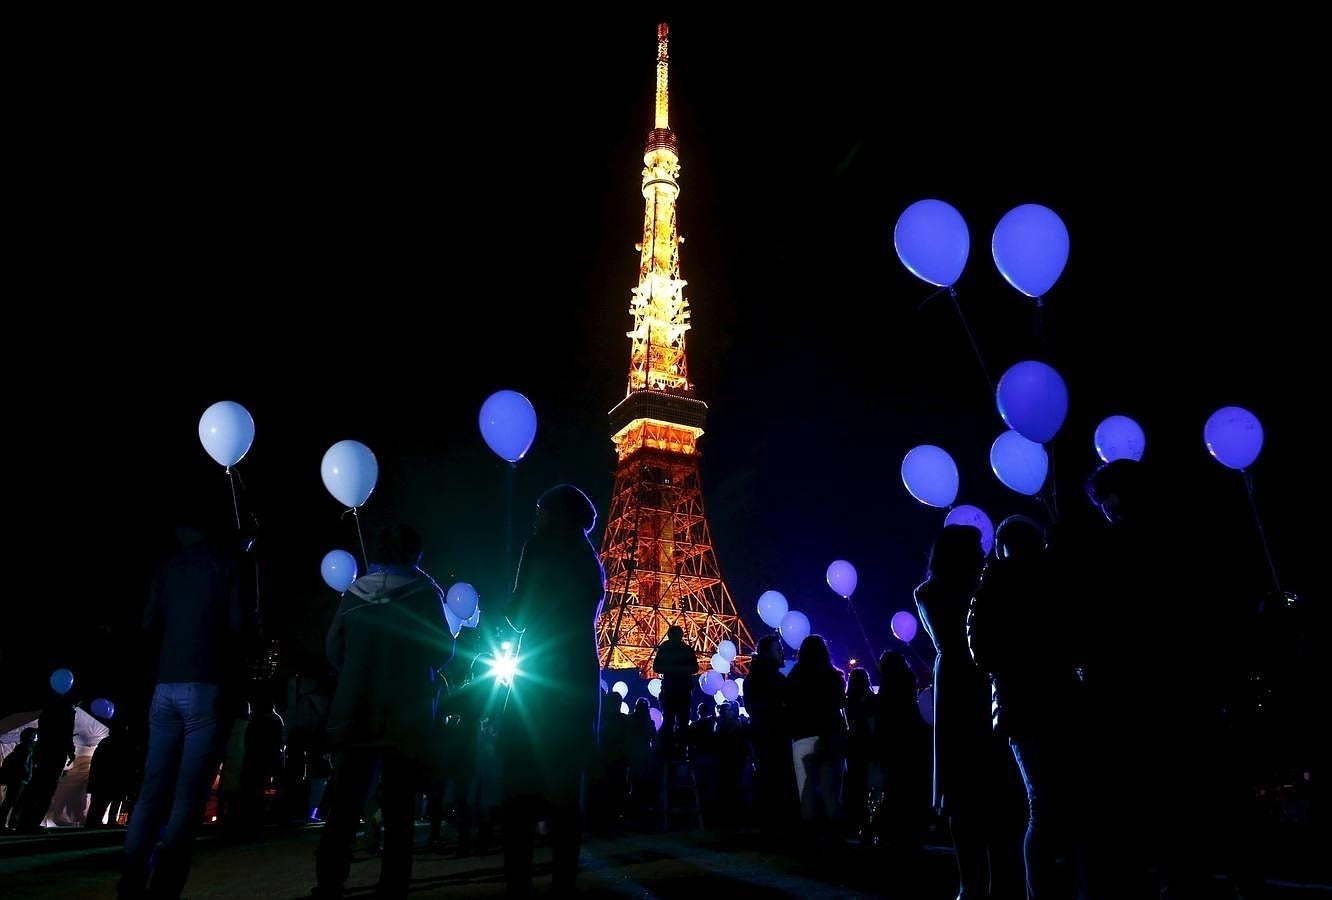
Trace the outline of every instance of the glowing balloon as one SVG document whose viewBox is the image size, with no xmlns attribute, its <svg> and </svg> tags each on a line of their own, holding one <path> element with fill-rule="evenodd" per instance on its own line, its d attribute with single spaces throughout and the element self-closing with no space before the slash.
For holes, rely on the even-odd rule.
<svg viewBox="0 0 1332 900">
<path fill-rule="evenodd" d="M 717 654 L 729 662 L 734 659 L 738 652 L 735 643 L 729 640 L 725 639 L 718 643 Z"/>
<path fill-rule="evenodd" d="M 452 584 L 446 594 L 446 603 L 460 621 L 464 623 L 476 613 L 479 607 L 479 595 L 471 584 L 463 582 Z"/>
<path fill-rule="evenodd" d="M 1027 360 L 1016 364 L 1009 368 L 1001 378 L 996 392 L 998 409 L 1005 424 L 1029 440 L 1039 443 L 1046 443 L 1056 435 L 1063 423 L 1068 410 L 1068 390 L 1062 378 L 1051 366 L 1039 361 Z"/>
<path fill-rule="evenodd" d="M 340 549 L 336 549 L 328 552 L 321 561 L 320 570 L 322 576 L 327 585 L 340 593 L 345 592 L 358 577 L 358 567 L 356 559 L 347 551 Z"/>
<path fill-rule="evenodd" d="M 719 690 L 714 693 L 713 698 L 717 706 L 720 706 L 727 702 L 724 694 L 720 688 Z"/>
<path fill-rule="evenodd" d="M 208 407 L 201 416 L 198 427 L 199 438 L 208 455 L 221 465 L 229 467 L 239 462 L 246 454 L 252 445 L 255 434 L 255 425 L 251 414 L 241 405 L 232 401 L 220 401 Z"/>
<path fill-rule="evenodd" d="M 623 698 L 627 698 L 627 696 L 629 689 L 627 685 L 624 681 L 616 681 L 612 686 L 612 691 Z"/>
<path fill-rule="evenodd" d="M 70 691 L 74 682 L 74 677 L 72 672 L 66 668 L 59 668 L 52 673 L 49 679 L 50 686 L 54 692 L 62 696 Z"/>
<path fill-rule="evenodd" d="M 739 696 L 739 689 L 734 681 L 726 681 L 721 688 L 721 692 L 727 701 L 735 701 Z"/>
<path fill-rule="evenodd" d="M 626 716 L 630 714 L 630 708 L 626 701 L 620 704 L 620 713 Z"/>
<path fill-rule="evenodd" d="M 700 677 L 700 688 L 704 694 L 713 695 L 720 691 L 721 686 L 724 682 L 723 674 L 714 670 L 709 670 Z"/>
<path fill-rule="evenodd" d="M 363 443 L 353 440 L 343 440 L 332 445 L 324 455 L 321 465 L 321 476 L 325 486 L 331 495 L 345 506 L 353 508 L 360 507 L 365 503 L 376 486 L 378 474 L 378 463 L 372 451 Z"/>
<path fill-rule="evenodd" d="M 604 678 L 599 680 L 600 689 L 603 694 L 609 693 L 609 688 Z"/>
<path fill-rule="evenodd" d="M 914 615 L 906 611 L 899 611 L 892 617 L 890 625 L 892 633 L 900 640 L 907 643 L 911 642 L 917 634 L 918 624 Z"/>
<path fill-rule="evenodd" d="M 1254 414 L 1243 408 L 1232 406 L 1219 409 L 1208 418 L 1204 430 L 1205 443 L 1212 456 L 1224 465 L 1232 469 L 1243 470 L 1254 462 L 1262 449 L 1264 434 L 1261 424 Z"/>
<path fill-rule="evenodd" d="M 738 677 L 735 680 L 740 697 L 744 695 L 744 677 Z"/>
<path fill-rule="evenodd" d="M 108 720 L 113 718 L 115 713 L 115 707 L 114 703 L 104 698 L 96 698 L 91 705 L 91 711 L 93 715 L 99 718 Z"/>
<path fill-rule="evenodd" d="M 836 560 L 827 567 L 826 580 L 829 586 L 840 596 L 848 599 L 856 588 L 858 581 L 857 572 L 852 564 L 844 560 Z"/>
<path fill-rule="evenodd" d="M 783 617 L 788 613 L 788 603 L 784 595 L 774 590 L 764 592 L 759 598 L 757 607 L 761 620 L 770 627 L 775 628 L 780 627 Z"/>
<path fill-rule="evenodd" d="M 516 463 L 527 453 L 535 437 L 537 425 L 536 411 L 530 401 L 520 393 L 510 390 L 501 390 L 491 395 L 482 405 L 479 416 L 480 429 L 485 442 L 494 453 L 511 463 Z"/>
<path fill-rule="evenodd" d="M 1139 424 L 1131 418 L 1121 415 L 1112 415 L 1103 420 L 1094 431 L 1094 446 L 1099 457 L 1106 463 L 1123 458 L 1140 461 L 1145 448 L 1145 433 Z"/>
<path fill-rule="evenodd" d="M 992 240 L 992 254 L 998 270 L 1011 285 L 1027 296 L 1037 298 L 1044 296 L 1059 278 L 1066 264 L 1069 252 L 1069 236 L 1066 226 L 1055 212 L 1039 204 L 1025 204 L 1014 208 L 1002 217 L 995 229 Z"/>
<path fill-rule="evenodd" d="M 963 504 L 952 508 L 944 520 L 944 525 L 969 525 L 977 528 L 981 534 L 981 541 L 984 552 L 988 555 L 993 546 L 994 538 L 994 527 L 992 522 L 982 510 L 975 506 Z"/>
<path fill-rule="evenodd" d="M 724 674 L 729 673 L 730 669 L 730 662 L 718 652 L 711 657 L 710 662 L 711 669 Z"/>
<path fill-rule="evenodd" d="M 960 276 L 968 259 L 970 242 L 968 228 L 960 212 L 946 202 L 933 199 L 925 199 L 912 204 L 900 215 L 894 230 L 894 245 L 899 257 L 906 268 L 923 281 L 938 286 L 952 286 Z"/>
<path fill-rule="evenodd" d="M 790 610 L 783 618 L 779 629 L 783 641 L 791 648 L 798 649 L 801 643 L 810 633 L 810 624 L 806 614 L 796 610 Z"/>
<path fill-rule="evenodd" d="M 647 688 L 650 695 L 654 698 L 659 698 L 662 687 L 662 682 L 660 678 L 654 678 L 649 681 Z"/>
<path fill-rule="evenodd" d="M 923 720 L 929 725 L 934 726 L 934 704 L 932 688 L 928 687 L 918 693 L 917 697 L 918 709 Z"/>
<path fill-rule="evenodd" d="M 463 626 L 463 623 L 446 604 L 444 610 L 446 620 L 451 636 L 457 638 Z"/>
<path fill-rule="evenodd" d="M 1040 491 L 1045 481 L 1048 468 L 1048 459 L 1044 446 L 1029 440 L 1015 431 L 1007 431 L 997 437 L 990 450 L 991 469 L 1004 485 L 1021 494 L 1034 495 Z"/>
<path fill-rule="evenodd" d="M 926 444 L 914 447 L 906 454 L 901 465 L 901 478 L 909 493 L 920 502 L 926 505 L 945 508 L 952 505 L 958 492 L 959 482 L 958 469 L 951 455 L 940 447 Z"/>
<path fill-rule="evenodd" d="M 653 707 L 649 709 L 649 715 L 655 730 L 659 731 L 664 723 L 664 714 L 659 708 Z"/>
</svg>

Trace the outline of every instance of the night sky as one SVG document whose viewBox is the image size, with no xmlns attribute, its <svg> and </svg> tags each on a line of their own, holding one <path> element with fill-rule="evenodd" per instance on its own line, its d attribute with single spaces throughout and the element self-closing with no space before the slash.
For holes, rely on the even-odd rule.
<svg viewBox="0 0 1332 900">
<path fill-rule="evenodd" d="M 615 464 L 605 414 L 625 393 L 629 291 L 636 281 L 642 142 L 651 123 L 656 16 L 627 13 L 583 21 L 492 18 L 396 42 L 379 32 L 325 42 L 312 35 L 198 60 L 185 45 L 74 63 L 53 79 L 27 133 L 10 269 L 29 273 L 11 286 L 8 443 L 11 580 L 1 638 L 0 713 L 38 703 L 56 665 L 74 668 L 85 697 L 134 693 L 144 669 L 130 630 L 173 497 L 229 507 L 225 478 L 196 440 L 198 415 L 216 399 L 236 399 L 254 413 L 258 438 L 239 468 L 260 527 L 265 613 L 292 670 L 314 665 L 337 597 L 318 577 L 322 553 L 356 539 L 318 477 L 322 451 L 341 438 L 364 440 L 381 460 L 380 485 L 363 512 L 368 528 L 398 517 L 421 527 L 436 577 L 474 582 L 485 604 L 503 590 L 504 467 L 477 432 L 479 404 L 501 387 L 524 392 L 538 410 L 539 436 L 514 478 L 514 548 L 527 533 L 536 495 L 559 480 L 578 483 L 605 514 Z M 920 442 L 945 446 L 961 467 L 960 500 L 1001 516 L 1040 508 L 1001 486 L 988 469 L 988 447 L 1003 427 L 955 312 L 901 266 L 891 244 L 895 219 L 914 200 L 936 196 L 960 208 L 971 228 L 972 254 L 957 291 L 992 376 L 1041 352 L 1032 305 L 994 270 L 988 238 L 1004 211 L 1028 201 L 1056 209 L 1071 231 L 1070 263 L 1047 300 L 1047 357 L 1070 385 L 1070 414 L 1055 443 L 1060 508 L 1071 527 L 1090 518 L 1080 484 L 1095 462 L 1091 431 L 1104 415 L 1126 413 L 1145 426 L 1148 456 L 1170 469 L 1178 526 L 1193 546 L 1227 561 L 1234 597 L 1217 599 L 1218 615 L 1264 591 L 1269 579 L 1241 478 L 1206 456 L 1201 426 L 1216 407 L 1241 404 L 1262 419 L 1267 442 L 1252 475 L 1283 583 L 1311 602 L 1326 600 L 1314 571 L 1322 489 L 1313 464 L 1327 378 L 1314 375 L 1326 227 L 1315 191 L 1324 176 L 1309 134 L 1307 56 L 1264 56 L 1283 36 L 1188 41 L 1160 29 L 1127 44 L 1106 31 L 1102 50 L 1038 38 L 941 44 L 935 25 L 817 17 L 783 22 L 672 15 L 672 125 L 680 136 L 682 260 L 695 325 L 688 338 L 690 376 L 711 410 L 701 466 L 722 574 L 755 632 L 757 595 L 776 587 L 833 642 L 835 659 L 860 653 L 858 634 L 823 579 L 830 560 L 851 559 L 861 576 L 855 597 L 870 633 L 886 637 L 889 617 L 910 604 L 942 513 L 912 501 L 898 477 L 903 453 Z M 1126 597 L 1125 638 L 1149 623 Z"/>
</svg>

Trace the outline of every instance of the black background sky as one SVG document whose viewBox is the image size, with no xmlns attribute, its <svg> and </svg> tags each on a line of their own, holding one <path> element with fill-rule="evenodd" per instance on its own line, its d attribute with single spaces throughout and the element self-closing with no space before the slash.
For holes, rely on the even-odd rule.
<svg viewBox="0 0 1332 900">
<path fill-rule="evenodd" d="M 8 141 L 25 161 L 16 167 L 7 400 L 11 572 L 0 664 L 1 712 L 37 702 L 55 665 L 74 668 L 86 697 L 129 691 L 144 663 L 127 636 L 171 498 L 196 495 L 226 511 L 226 481 L 196 441 L 198 415 L 218 398 L 243 402 L 258 422 L 255 446 L 240 468 L 261 523 L 266 612 L 294 667 L 316 654 L 337 597 L 319 579 L 319 557 L 355 537 L 317 475 L 322 451 L 342 437 L 366 441 L 381 460 L 380 486 L 363 512 L 369 527 L 394 517 L 416 521 L 427 537 L 426 567 L 497 597 L 503 580 L 503 465 L 481 442 L 476 411 L 494 389 L 519 389 L 537 406 L 539 436 L 515 475 L 514 541 L 522 541 L 537 494 L 562 479 L 581 485 L 605 513 L 614 464 L 605 415 L 625 391 L 629 291 L 636 279 L 641 145 L 652 118 L 654 13 L 540 18 L 498 9 L 475 20 L 271 29 L 236 41 L 136 39 L 49 61 Z M 960 498 L 1001 516 L 1037 507 L 999 485 L 987 467 L 988 446 L 1003 427 L 954 313 L 900 265 L 891 243 L 895 218 L 914 200 L 935 196 L 957 205 L 971 226 L 972 255 L 957 289 L 992 374 L 1039 353 L 1031 305 L 995 272 L 988 239 L 1002 213 L 1023 201 L 1060 212 L 1072 234 L 1069 266 L 1048 298 L 1049 358 L 1070 385 L 1070 415 L 1055 444 L 1062 507 L 1070 521 L 1087 518 L 1080 482 L 1095 462 L 1091 432 L 1105 414 L 1128 413 L 1146 427 L 1148 456 L 1170 467 L 1180 530 L 1227 561 L 1237 598 L 1262 592 L 1267 574 L 1240 478 L 1205 455 L 1201 425 L 1216 407 L 1242 404 L 1262 419 L 1268 442 L 1252 472 L 1283 582 L 1316 602 L 1323 488 L 1313 467 L 1327 381 L 1318 370 L 1326 229 L 1311 60 L 1298 47 L 1299 24 L 1050 21 L 956 36 L 960 10 L 928 22 L 830 14 L 672 15 L 672 123 L 681 140 L 683 267 L 693 311 L 689 371 L 711 414 L 702 472 L 721 569 L 752 628 L 760 592 L 779 588 L 845 656 L 859 651 L 842 603 L 823 583 L 826 564 L 846 557 L 861 573 L 856 599 L 872 634 L 909 601 L 942 513 L 913 502 L 898 478 L 902 454 L 919 442 L 944 445 L 961 467 Z M 1151 627 L 1126 598 L 1124 629 Z"/>
</svg>

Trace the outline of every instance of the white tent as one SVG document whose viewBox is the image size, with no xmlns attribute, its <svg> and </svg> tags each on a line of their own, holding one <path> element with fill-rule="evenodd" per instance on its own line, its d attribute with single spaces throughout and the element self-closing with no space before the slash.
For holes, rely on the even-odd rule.
<svg viewBox="0 0 1332 900">
<path fill-rule="evenodd" d="M 43 825 L 82 825 L 85 819 L 88 801 L 86 790 L 92 756 L 97 746 L 110 732 L 109 728 L 80 707 L 75 706 L 75 730 L 72 736 L 76 758 L 62 773 Z M 40 710 L 10 715 L 0 719 L 0 762 L 18 745 L 23 728 L 37 728 Z"/>
</svg>

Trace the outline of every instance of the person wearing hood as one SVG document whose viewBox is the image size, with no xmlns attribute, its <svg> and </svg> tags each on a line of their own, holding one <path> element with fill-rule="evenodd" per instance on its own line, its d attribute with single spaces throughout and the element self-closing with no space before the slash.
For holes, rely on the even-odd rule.
<svg viewBox="0 0 1332 900">
<path fill-rule="evenodd" d="M 384 842 L 379 888 L 379 896 L 406 896 L 410 876 L 413 835 L 413 795 L 424 783 L 435 696 L 435 672 L 452 658 L 453 640 L 445 615 L 445 595 L 436 582 L 420 568 L 422 537 L 411 525 L 392 525 L 379 532 L 377 564 L 345 591 L 326 638 L 326 655 L 339 676 L 328 714 L 327 739 L 335 754 L 332 796 L 318 850 L 316 897 L 341 897 L 348 874 L 358 821 L 378 766 L 381 781 Z"/>
</svg>

